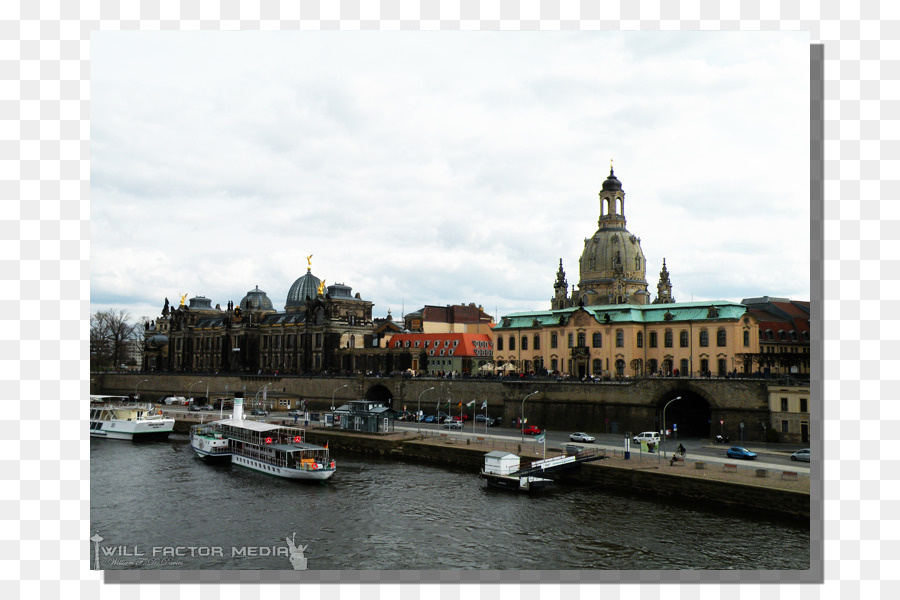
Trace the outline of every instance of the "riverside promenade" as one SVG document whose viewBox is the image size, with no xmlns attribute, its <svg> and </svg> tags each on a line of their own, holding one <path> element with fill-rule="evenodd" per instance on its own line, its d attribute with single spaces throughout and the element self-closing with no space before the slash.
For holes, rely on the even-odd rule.
<svg viewBox="0 0 900 600">
<path fill-rule="evenodd" d="M 810 514 L 810 480 L 808 472 L 757 461 L 735 461 L 719 459 L 689 459 L 673 464 L 654 453 L 632 452 L 626 460 L 621 449 L 589 443 L 588 448 L 606 450 L 607 458 L 582 465 L 577 469 L 554 476 L 562 482 L 592 486 L 632 496 L 701 503 L 720 508 L 748 511 L 777 518 L 808 521 Z M 454 432 L 398 430 L 390 433 L 368 434 L 318 426 L 306 427 L 306 441 L 318 444 L 328 443 L 332 450 L 362 453 L 396 459 L 411 460 L 472 470 L 473 477 L 477 477 L 484 464 L 484 454 L 493 451 L 505 451 L 521 456 L 523 466 L 544 457 L 544 447 L 529 440 L 524 443 L 497 436 L 476 436 Z M 175 430 L 186 431 L 193 423 L 217 420 L 217 414 L 188 413 L 179 415 Z M 564 448 L 546 446 L 547 458 L 563 454 Z M 282 423 L 281 419 L 273 418 L 269 422 Z"/>
</svg>

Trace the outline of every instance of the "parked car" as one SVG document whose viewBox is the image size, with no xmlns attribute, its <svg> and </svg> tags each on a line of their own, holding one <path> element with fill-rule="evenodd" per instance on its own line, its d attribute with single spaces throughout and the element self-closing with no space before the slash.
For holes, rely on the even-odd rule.
<svg viewBox="0 0 900 600">
<path fill-rule="evenodd" d="M 657 432 L 647 431 L 648 432 L 643 432 L 632 438 L 633 444 L 638 444 L 643 441 L 654 444 L 658 444 L 660 440 L 660 436 Z"/>
<path fill-rule="evenodd" d="M 810 448 L 806 448 L 797 451 L 791 454 L 791 460 L 798 461 L 810 462 Z"/>
<path fill-rule="evenodd" d="M 288 412 L 288 416 L 291 417 L 296 417 L 298 418 L 303 416 L 303 413 L 299 410 L 293 410 Z"/>
<path fill-rule="evenodd" d="M 478 423 L 485 423 L 489 427 L 493 427 L 499 423 L 498 419 L 492 418 L 483 414 L 478 414 L 480 415 L 476 415 L 475 422 Z"/>
<path fill-rule="evenodd" d="M 726 455 L 730 458 L 737 458 L 741 459 L 752 460 L 757 458 L 757 454 L 750 451 L 743 447 L 732 447 L 727 450 Z"/>
<path fill-rule="evenodd" d="M 443 424 L 443 428 L 452 429 L 462 429 L 463 425 L 462 421 L 456 420 L 448 420 Z"/>
<path fill-rule="evenodd" d="M 266 416 L 270 413 L 264 409 L 252 409 L 250 412 L 251 415 L 262 416 Z"/>
<path fill-rule="evenodd" d="M 168 396 L 163 399 L 163 403 L 167 405 L 183 405 L 187 404 L 187 400 L 185 397 L 177 396 Z"/>
<path fill-rule="evenodd" d="M 539 427 L 532 425 L 531 426 L 527 426 L 523 429 L 523 433 L 527 435 L 537 435 L 541 433 L 542 431 Z"/>
<path fill-rule="evenodd" d="M 428 415 L 424 417 L 423 422 L 428 423 L 435 423 L 437 419 L 438 418 L 433 415 Z"/>
<path fill-rule="evenodd" d="M 582 432 L 578 432 L 570 434 L 570 441 L 582 442 L 587 443 L 591 443 L 595 442 L 595 437 L 594 437 Z"/>
<path fill-rule="evenodd" d="M 199 410 L 206 411 L 213 411 L 214 407 L 210 404 L 206 404 L 199 407 Z"/>
<path fill-rule="evenodd" d="M 198 412 L 200 411 L 200 407 L 196 405 L 190 405 L 188 409 L 190 413 L 191 412 Z"/>
</svg>

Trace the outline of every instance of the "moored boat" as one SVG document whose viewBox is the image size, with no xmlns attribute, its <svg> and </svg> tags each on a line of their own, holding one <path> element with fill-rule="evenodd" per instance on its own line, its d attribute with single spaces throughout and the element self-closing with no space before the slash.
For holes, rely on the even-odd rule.
<svg viewBox="0 0 900 600">
<path fill-rule="evenodd" d="M 209 462 L 227 462 L 231 460 L 232 453 L 229 444 L 229 440 L 219 431 L 216 425 L 204 424 L 191 426 L 190 435 L 190 440 L 192 448 L 199 457 Z"/>
<path fill-rule="evenodd" d="M 154 408 L 152 404 L 143 404 L 131 402 L 127 397 L 90 395 L 90 436 L 135 441 L 166 440 L 174 428 L 175 420 L 164 415 L 161 410 Z"/>
<path fill-rule="evenodd" d="M 243 398 L 237 396 L 234 401 L 234 414 L 229 418 L 213 422 L 197 427 L 197 435 L 192 431 L 192 446 L 197 454 L 203 456 L 198 450 L 207 442 L 221 448 L 223 439 L 227 441 L 227 450 L 233 464 L 279 477 L 298 480 L 327 481 L 336 473 L 336 466 L 329 454 L 328 448 L 304 442 L 304 430 L 245 419 L 243 413 Z"/>
</svg>

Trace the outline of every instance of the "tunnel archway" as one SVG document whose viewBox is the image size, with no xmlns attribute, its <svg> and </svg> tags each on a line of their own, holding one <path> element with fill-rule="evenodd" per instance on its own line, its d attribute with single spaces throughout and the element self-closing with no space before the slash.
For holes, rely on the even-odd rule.
<svg viewBox="0 0 900 600">
<path fill-rule="evenodd" d="M 378 402 L 382 403 L 384 406 L 393 408 L 393 396 L 389 389 L 385 386 L 377 383 L 368 389 L 365 395 L 365 399 L 369 401 Z"/>
<path fill-rule="evenodd" d="M 658 417 L 662 426 L 663 409 L 665 406 L 665 427 L 671 430 L 675 428 L 679 437 L 708 437 L 710 433 L 711 409 L 709 401 L 702 395 L 690 390 L 673 390 L 665 394 L 658 402 Z"/>
</svg>

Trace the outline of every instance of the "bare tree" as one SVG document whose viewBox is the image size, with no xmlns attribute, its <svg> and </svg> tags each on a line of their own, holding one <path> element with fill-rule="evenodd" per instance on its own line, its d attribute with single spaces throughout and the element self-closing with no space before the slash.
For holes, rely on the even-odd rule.
<svg viewBox="0 0 900 600">
<path fill-rule="evenodd" d="M 115 368 L 122 364 L 128 345 L 142 338 L 142 332 L 139 324 L 132 323 L 130 314 L 124 310 L 113 309 L 106 311 L 99 311 L 90 317 L 91 369 L 97 370 L 111 367 Z"/>
</svg>

